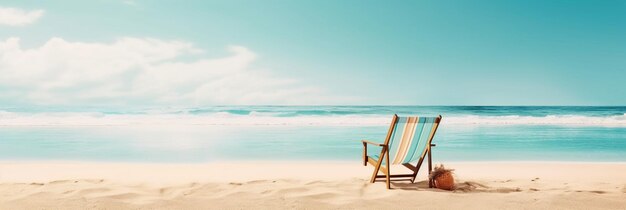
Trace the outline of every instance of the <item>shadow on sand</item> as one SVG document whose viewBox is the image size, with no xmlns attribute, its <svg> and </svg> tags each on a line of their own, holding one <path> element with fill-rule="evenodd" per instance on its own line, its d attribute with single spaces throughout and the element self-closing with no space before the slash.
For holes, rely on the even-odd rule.
<svg viewBox="0 0 626 210">
<path fill-rule="evenodd" d="M 393 190 L 400 190 L 423 191 L 444 192 L 465 193 L 476 192 L 499 193 L 503 193 L 520 192 L 523 191 L 519 188 L 493 188 L 484 184 L 478 182 L 470 181 L 466 181 L 460 182 L 455 184 L 455 189 L 450 191 L 433 188 L 429 188 L 427 180 L 412 183 L 408 180 L 395 180 L 396 182 L 392 182 L 391 185 Z M 406 181 L 404 182 L 398 182 L 399 181 Z"/>
</svg>

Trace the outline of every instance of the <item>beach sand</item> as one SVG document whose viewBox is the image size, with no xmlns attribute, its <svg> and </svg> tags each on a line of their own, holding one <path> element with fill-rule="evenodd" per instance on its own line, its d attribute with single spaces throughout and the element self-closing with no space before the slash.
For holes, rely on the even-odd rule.
<svg viewBox="0 0 626 210">
<path fill-rule="evenodd" d="M 455 192 L 427 188 L 426 170 L 421 171 L 415 184 L 408 182 L 394 182 L 392 190 L 387 190 L 383 181 L 370 184 L 368 180 L 374 167 L 364 167 L 358 162 L 293 162 L 266 161 L 262 162 L 224 162 L 189 164 L 106 163 L 94 162 L 0 162 L 0 209 L 626 209 L 626 163 L 513 162 L 477 162 L 447 163 L 447 167 L 454 168 L 458 188 Z M 391 173 L 404 171 L 393 167 Z"/>
</svg>

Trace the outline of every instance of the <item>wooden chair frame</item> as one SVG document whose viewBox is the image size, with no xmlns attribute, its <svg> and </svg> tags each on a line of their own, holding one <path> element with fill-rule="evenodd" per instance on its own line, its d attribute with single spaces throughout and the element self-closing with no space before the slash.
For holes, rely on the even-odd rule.
<svg viewBox="0 0 626 210">
<path fill-rule="evenodd" d="M 384 142 L 383 144 L 376 143 L 366 140 L 362 140 L 364 148 L 363 153 L 363 163 L 365 167 L 369 163 L 376 168 L 375 169 L 369 182 L 374 183 L 377 178 L 385 178 L 387 189 L 391 189 L 390 183 L 392 178 L 409 178 L 413 184 L 415 180 L 418 172 L 426 155 L 428 156 L 428 172 L 430 176 L 432 169 L 432 157 L 431 153 L 432 147 L 437 146 L 431 143 L 442 117 L 440 114 L 434 122 L 433 130 L 428 138 L 428 141 L 426 151 L 421 156 L 416 165 L 408 163 L 401 164 L 414 172 L 411 174 L 390 174 L 390 167 L 391 165 L 389 159 L 389 142 L 395 126 L 398 120 L 398 116 L 394 114 L 391 124 Z M 367 153 L 367 145 L 369 144 L 382 147 L 378 160 L 368 156 Z M 433 188 L 433 180 L 429 178 L 429 188 Z M 379 171 L 385 175 L 377 175 Z M 384 160 L 387 165 L 382 166 Z"/>
</svg>

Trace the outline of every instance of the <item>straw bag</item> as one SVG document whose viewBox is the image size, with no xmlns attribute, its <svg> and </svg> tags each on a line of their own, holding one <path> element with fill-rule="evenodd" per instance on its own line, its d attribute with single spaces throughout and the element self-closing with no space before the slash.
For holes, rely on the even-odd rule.
<svg viewBox="0 0 626 210">
<path fill-rule="evenodd" d="M 434 182 L 434 186 L 437 188 L 445 190 L 453 190 L 455 185 L 454 182 L 454 178 L 452 172 L 455 169 L 446 169 L 442 164 L 438 166 L 435 166 L 434 170 L 430 173 L 429 178 L 433 180 Z"/>
<path fill-rule="evenodd" d="M 446 190 L 450 190 L 454 189 L 454 179 L 452 173 L 449 171 L 439 174 L 434 180 L 434 185 L 439 189 Z"/>
</svg>

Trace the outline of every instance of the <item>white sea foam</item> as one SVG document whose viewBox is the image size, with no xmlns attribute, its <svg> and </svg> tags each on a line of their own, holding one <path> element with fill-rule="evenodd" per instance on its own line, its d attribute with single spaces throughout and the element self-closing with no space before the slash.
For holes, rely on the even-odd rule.
<svg viewBox="0 0 626 210">
<path fill-rule="evenodd" d="M 306 126 L 312 125 L 319 126 L 384 126 L 389 124 L 390 116 L 374 115 L 345 115 L 323 116 L 305 116 L 279 117 L 266 114 L 254 113 L 247 115 L 235 115 L 225 112 L 204 115 L 182 114 L 109 114 L 81 112 L 77 113 L 17 113 L 0 111 L 0 126 L 117 126 L 148 125 L 242 125 L 246 126 L 255 125 Z M 608 116 L 553 115 L 543 117 L 510 115 L 506 116 L 488 116 L 470 115 L 444 116 L 442 124 L 449 125 L 553 125 L 576 126 L 611 127 L 626 127 L 626 114 L 622 115 Z"/>
</svg>

